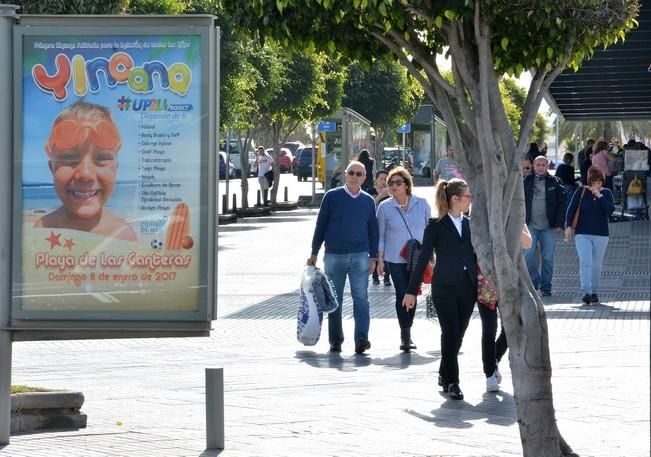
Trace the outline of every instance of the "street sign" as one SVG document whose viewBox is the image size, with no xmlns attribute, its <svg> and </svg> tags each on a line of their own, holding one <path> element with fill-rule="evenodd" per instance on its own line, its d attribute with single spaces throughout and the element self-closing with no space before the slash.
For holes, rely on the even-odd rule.
<svg viewBox="0 0 651 457">
<path fill-rule="evenodd" d="M 407 124 L 402 125 L 397 129 L 397 133 L 410 133 L 411 124 L 409 123 L 405 123 Z"/>
<path fill-rule="evenodd" d="M 334 132 L 336 131 L 336 122 L 332 121 L 319 121 L 317 128 L 318 131 L 323 133 Z"/>
</svg>

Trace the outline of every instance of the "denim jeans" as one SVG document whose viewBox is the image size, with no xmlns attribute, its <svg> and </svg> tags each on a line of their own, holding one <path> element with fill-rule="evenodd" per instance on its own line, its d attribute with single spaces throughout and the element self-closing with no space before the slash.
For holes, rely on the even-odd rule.
<svg viewBox="0 0 651 457">
<path fill-rule="evenodd" d="M 402 305 L 403 298 L 409 281 L 409 274 L 407 271 L 405 263 L 389 263 L 389 268 L 395 291 L 395 306 L 399 324 L 401 329 L 411 328 L 412 326 L 416 310 L 416 305 L 411 310 L 407 311 Z"/>
<path fill-rule="evenodd" d="M 552 292 L 552 284 L 553 266 L 556 237 L 554 229 L 549 229 L 541 230 L 529 227 L 532 238 L 532 247 L 524 252 L 525 259 L 532 283 L 535 288 L 545 292 Z M 541 266 L 539 270 L 536 259 L 536 252 L 538 244 L 540 244 L 541 260 Z"/>
<path fill-rule="evenodd" d="M 503 325 L 500 334 L 496 341 L 497 330 L 498 312 L 497 306 L 492 310 L 488 309 L 485 305 L 478 303 L 477 305 L 481 319 L 482 327 L 482 360 L 484 372 L 487 378 L 492 375 L 497 368 L 497 364 L 505 354 L 507 349 L 507 341 Z"/>
<path fill-rule="evenodd" d="M 350 286 L 353 303 L 353 313 L 355 324 L 354 339 L 356 343 L 367 341 L 370 322 L 370 317 L 368 297 L 368 279 L 370 264 L 369 252 L 358 252 L 360 253 L 340 254 L 326 253 L 324 257 L 325 273 L 333 282 L 339 303 L 338 309 L 328 315 L 329 344 L 341 344 L 344 340 L 342 321 L 343 292 L 347 275 L 350 282 Z"/>
<path fill-rule="evenodd" d="M 575 243 L 579 259 L 580 286 L 582 294 L 598 294 L 603 258 L 607 247 L 609 236 L 578 234 L 575 237 Z"/>
</svg>

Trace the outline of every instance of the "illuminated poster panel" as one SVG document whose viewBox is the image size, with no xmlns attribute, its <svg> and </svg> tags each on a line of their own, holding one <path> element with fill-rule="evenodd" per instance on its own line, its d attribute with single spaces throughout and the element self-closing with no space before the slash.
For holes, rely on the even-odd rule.
<svg viewBox="0 0 651 457">
<path fill-rule="evenodd" d="M 201 291 L 206 287 L 200 260 L 203 238 L 200 233 L 202 157 L 202 96 L 201 73 L 201 35 L 148 35 L 22 36 L 22 159 L 18 163 L 22 211 L 20 223 L 20 277 L 14 274 L 14 303 L 20 312 L 40 312 L 68 317 L 81 313 L 86 317 L 114 312 L 141 313 L 152 319 L 150 312 L 194 313 L 199 311 Z"/>
</svg>

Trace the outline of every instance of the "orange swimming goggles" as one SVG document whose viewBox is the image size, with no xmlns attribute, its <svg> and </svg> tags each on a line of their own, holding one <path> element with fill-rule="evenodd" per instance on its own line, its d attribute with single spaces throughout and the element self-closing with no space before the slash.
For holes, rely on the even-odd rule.
<svg viewBox="0 0 651 457">
<path fill-rule="evenodd" d="M 52 129 L 47 143 L 45 147 L 48 156 L 53 156 L 53 147 L 61 150 L 70 149 L 83 143 L 89 138 L 96 145 L 101 148 L 108 149 L 118 149 L 121 143 L 120 134 L 114 123 L 105 119 L 97 121 L 81 121 L 74 119 L 66 119 L 56 124 Z"/>
</svg>

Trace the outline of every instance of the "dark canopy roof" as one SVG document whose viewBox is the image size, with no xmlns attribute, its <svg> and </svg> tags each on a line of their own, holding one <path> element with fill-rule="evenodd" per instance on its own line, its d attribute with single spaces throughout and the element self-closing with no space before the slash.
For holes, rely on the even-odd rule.
<svg viewBox="0 0 651 457">
<path fill-rule="evenodd" d="M 625 42 L 616 44 L 606 49 L 596 50 L 592 59 L 583 63 L 578 72 L 568 69 L 562 72 L 550 86 L 546 99 L 556 112 L 560 112 L 566 120 L 606 120 L 651 119 L 651 0 L 640 1 L 639 27 L 627 34 Z"/>
</svg>

